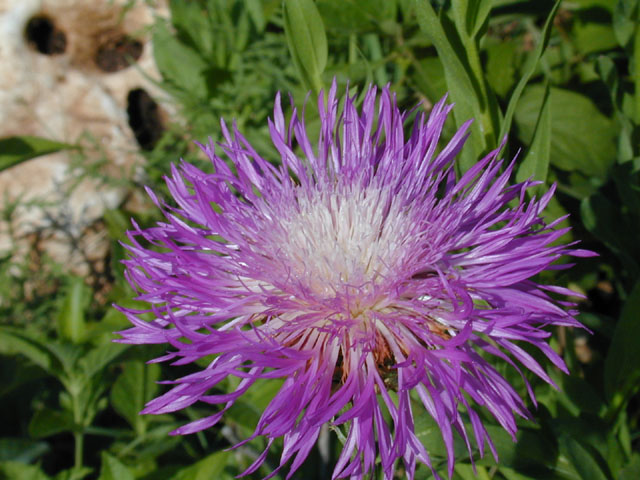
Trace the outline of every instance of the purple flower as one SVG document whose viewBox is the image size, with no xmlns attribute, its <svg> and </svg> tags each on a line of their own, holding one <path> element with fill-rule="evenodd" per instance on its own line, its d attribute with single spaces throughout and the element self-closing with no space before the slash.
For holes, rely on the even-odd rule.
<svg viewBox="0 0 640 480">
<path fill-rule="evenodd" d="M 291 460 L 289 477 L 306 459 L 324 424 L 343 425 L 348 433 L 332 478 L 362 478 L 372 472 L 378 455 L 386 479 L 392 478 L 397 459 L 401 459 L 409 479 L 413 479 L 417 460 L 431 467 L 430 456 L 414 432 L 414 415 L 428 414 L 438 423 L 447 452 L 450 476 L 454 466 L 453 430 L 463 438 L 471 456 L 476 444 L 481 456 L 487 446 L 497 455 L 477 410 L 482 407 L 515 439 L 517 416 L 530 417 L 522 398 L 487 359 L 506 363 L 522 374 L 526 368 L 553 385 L 544 368 L 522 347 L 525 343 L 540 350 L 559 370 L 568 371 L 561 357 L 548 345 L 548 326 L 580 327 L 572 303 L 554 300 L 550 294 L 570 295 L 568 288 L 536 284 L 531 278 L 542 271 L 567 267 L 551 264 L 563 255 L 588 256 L 592 253 L 555 243 L 568 229 L 555 227 L 562 219 L 546 225 L 541 216 L 554 191 L 553 187 L 539 199 L 526 200 L 525 190 L 537 182 L 508 185 L 515 163 L 503 167 L 497 148 L 456 181 L 453 162 L 467 137 L 468 121 L 445 146 L 437 146 L 450 107 L 440 100 L 427 118 L 417 114 L 409 136 L 404 135 L 408 114 L 399 110 L 388 88 L 367 90 L 360 111 L 349 97 L 340 110 L 335 82 L 326 98 L 318 98 L 321 123 L 316 148 L 312 146 L 303 120 L 294 111 L 286 123 L 278 94 L 269 133 L 282 161 L 278 167 L 264 160 L 235 128 L 232 133 L 222 122 L 223 144 L 200 146 L 214 165 L 210 174 L 182 161 L 166 181 L 177 207 L 162 202 L 149 190 L 149 194 L 167 220 L 151 228 L 130 230 L 129 259 L 125 262 L 128 280 L 151 307 L 147 310 L 122 309 L 135 326 L 121 333 L 123 342 L 136 344 L 169 343 L 174 349 L 162 359 L 183 365 L 213 355 L 208 367 L 178 380 L 170 391 L 150 402 L 142 413 L 160 414 L 177 411 L 198 402 L 221 406 L 215 413 L 176 429 L 175 434 L 193 433 L 211 427 L 260 378 L 281 378 L 284 383 L 263 413 L 251 438 L 264 435 L 269 446 L 245 474 L 257 470 L 275 438 L 284 437 L 280 468 Z M 214 388 L 228 376 L 239 377 L 238 387 L 230 393 L 217 393 Z M 523 374 L 531 398 L 535 405 L 534 393 Z"/>
</svg>

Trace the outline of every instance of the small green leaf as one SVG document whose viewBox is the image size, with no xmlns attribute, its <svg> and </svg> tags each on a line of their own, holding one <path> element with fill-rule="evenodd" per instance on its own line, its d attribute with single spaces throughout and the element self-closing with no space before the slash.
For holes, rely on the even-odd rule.
<svg viewBox="0 0 640 480">
<path fill-rule="evenodd" d="M 114 409 L 127 420 L 139 435 L 144 432 L 146 425 L 146 420 L 139 413 L 144 407 L 147 402 L 151 400 L 157 391 L 158 387 L 156 383 L 160 376 L 160 368 L 158 364 L 146 364 L 141 361 L 133 361 L 123 364 L 124 370 L 118 377 L 113 385 L 111 392 L 111 403 Z"/>
<path fill-rule="evenodd" d="M 640 380 L 640 322 L 638 318 L 638 312 L 640 312 L 640 283 L 638 281 L 626 301 L 616 326 L 614 334 L 605 363 L 604 387 L 607 398 L 611 401 L 616 396 L 632 393 L 627 391 Z M 617 401 L 624 402 L 624 398 Z"/>
<path fill-rule="evenodd" d="M 91 298 L 91 292 L 90 288 L 86 286 L 82 277 L 74 276 L 70 277 L 58 316 L 57 322 L 58 328 L 58 333 L 60 337 L 73 343 L 80 343 L 85 339 L 86 333 L 85 311 Z"/>
<path fill-rule="evenodd" d="M 33 136 L 14 136 L 12 137 L 0 138 L 0 172 L 10 167 L 33 158 L 43 155 L 67 149 L 74 149 L 78 146 Z"/>
<path fill-rule="evenodd" d="M 41 441 L 36 441 L 24 438 L 2 437 L 0 440 L 0 462 L 11 460 L 17 462 L 28 463 L 32 462 L 50 450 L 50 447 L 48 443 Z"/>
<path fill-rule="evenodd" d="M 78 362 L 86 379 L 90 378 L 98 373 L 122 353 L 130 347 L 128 345 L 117 343 L 109 343 L 97 346 L 88 352 L 88 353 Z"/>
<path fill-rule="evenodd" d="M 328 49 L 326 35 L 322 18 L 313 0 L 283 0 L 284 14 L 284 27 L 287 40 L 294 63 L 306 87 L 317 93 L 323 88 L 321 75 L 327 65 Z"/>
<path fill-rule="evenodd" d="M 40 340 L 22 330 L 14 329 L 10 327 L 0 326 L 0 353 L 6 355 L 22 354 L 32 362 L 48 372 L 52 372 L 56 370 L 60 370 L 60 365 L 55 356 L 47 347 L 45 339 Z"/>
<path fill-rule="evenodd" d="M 5 461 L 0 463 L 0 479 L 5 480 L 49 480 L 49 477 L 41 471 L 39 467 L 35 465 L 29 465 L 15 461 Z"/>
<path fill-rule="evenodd" d="M 48 408 L 44 408 L 36 411 L 29 424 L 28 430 L 30 435 L 36 438 L 44 438 L 59 433 L 74 430 L 75 426 L 72 414 L 66 410 L 61 411 Z"/>
<path fill-rule="evenodd" d="M 135 480 L 135 476 L 128 467 L 121 462 L 115 457 L 103 451 L 101 454 L 102 463 L 100 475 L 97 480 Z"/>
<path fill-rule="evenodd" d="M 516 179 L 519 182 L 532 178 L 538 181 L 546 182 L 551 150 L 551 130 L 552 124 L 551 109 L 549 99 L 549 87 L 547 83 L 542 99 L 542 103 L 534 131 L 532 140 L 524 159 L 517 170 Z M 539 187 L 535 187 L 536 191 L 541 191 Z"/>
<path fill-rule="evenodd" d="M 228 451 L 221 451 L 210 455 L 191 466 L 181 470 L 171 479 L 173 480 L 209 480 L 222 478 L 221 477 L 231 453 Z"/>
</svg>

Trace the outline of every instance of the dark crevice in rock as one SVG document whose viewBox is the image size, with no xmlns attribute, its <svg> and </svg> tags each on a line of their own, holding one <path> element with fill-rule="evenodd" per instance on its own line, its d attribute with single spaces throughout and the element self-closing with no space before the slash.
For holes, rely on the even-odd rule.
<svg viewBox="0 0 640 480">
<path fill-rule="evenodd" d="M 127 97 L 127 107 L 128 121 L 138 143 L 143 150 L 152 150 L 164 132 L 164 128 L 159 107 L 158 105 L 144 89 L 138 88 L 130 91 Z"/>
<path fill-rule="evenodd" d="M 39 15 L 31 18 L 26 25 L 25 34 L 28 41 L 38 52 L 48 55 L 64 54 L 67 44 L 66 36 L 64 32 L 58 29 L 50 18 L 43 15 Z"/>
<path fill-rule="evenodd" d="M 97 49 L 95 57 L 95 62 L 99 69 L 105 72 L 111 73 L 119 71 L 126 68 L 136 61 L 141 57 L 143 50 L 143 44 L 139 41 L 126 35 L 122 35 L 105 43 Z"/>
</svg>

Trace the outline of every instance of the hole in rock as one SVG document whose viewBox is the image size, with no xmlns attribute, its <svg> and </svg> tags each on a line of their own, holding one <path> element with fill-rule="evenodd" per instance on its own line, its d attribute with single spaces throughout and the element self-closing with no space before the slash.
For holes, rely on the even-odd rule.
<svg viewBox="0 0 640 480">
<path fill-rule="evenodd" d="M 25 34 L 28 41 L 37 51 L 43 54 L 50 55 L 62 54 L 65 51 L 67 42 L 65 33 L 57 28 L 50 18 L 42 15 L 31 17 L 26 26 Z"/>
<path fill-rule="evenodd" d="M 101 45 L 96 52 L 95 58 L 95 62 L 99 69 L 106 72 L 112 73 L 126 68 L 139 59 L 142 54 L 143 48 L 143 44 L 139 41 L 125 35 L 123 35 L 110 40 Z"/>
<path fill-rule="evenodd" d="M 152 150 L 157 142 L 163 134 L 164 128 L 159 107 L 158 105 L 144 89 L 139 88 L 129 91 L 127 99 L 127 111 L 129 124 L 133 132 L 138 143 L 143 150 Z"/>
</svg>

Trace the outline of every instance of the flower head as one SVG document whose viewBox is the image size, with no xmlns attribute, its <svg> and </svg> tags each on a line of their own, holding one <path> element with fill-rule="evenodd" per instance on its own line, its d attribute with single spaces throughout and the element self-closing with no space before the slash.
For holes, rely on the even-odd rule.
<svg viewBox="0 0 640 480">
<path fill-rule="evenodd" d="M 166 180 L 177 207 L 163 203 L 149 190 L 152 199 L 165 212 L 166 222 L 129 232 L 127 279 L 151 305 L 147 311 L 123 310 L 134 326 L 120 334 L 124 343 L 169 343 L 174 349 L 162 359 L 184 364 L 213 355 L 208 367 L 178 380 L 170 391 L 150 402 L 142 413 L 174 412 L 197 402 L 222 406 L 214 413 L 175 430 L 181 435 L 209 428 L 260 378 L 282 378 L 283 385 L 262 414 L 252 436 L 266 436 L 268 445 L 283 436 L 281 467 L 291 460 L 290 473 L 306 459 L 324 424 L 343 425 L 348 434 L 332 478 L 361 478 L 372 472 L 378 455 L 386 478 L 390 478 L 400 458 L 409 478 L 413 478 L 417 460 L 431 466 L 430 456 L 414 432 L 414 416 L 429 412 L 442 432 L 450 473 L 454 467 L 453 429 L 463 438 L 471 455 L 474 443 L 482 456 L 486 445 L 496 454 L 477 410 L 483 407 L 515 439 L 515 415 L 529 416 L 522 398 L 487 359 L 492 356 L 521 372 L 526 369 L 552 384 L 544 368 L 521 345 L 535 346 L 558 368 L 566 372 L 565 363 L 547 343 L 547 326 L 579 326 L 571 303 L 554 301 L 548 293 L 569 295 L 568 289 L 538 284 L 531 279 L 564 255 L 587 256 L 588 252 L 555 243 L 568 229 L 554 228 L 560 220 L 547 225 L 540 216 L 553 194 L 553 187 L 539 199 L 526 200 L 525 191 L 536 182 L 508 185 L 514 163 L 504 166 L 495 149 L 457 180 L 453 163 L 467 136 L 467 122 L 444 147 L 437 145 L 450 108 L 442 99 L 427 117 L 417 114 L 409 137 L 404 134 L 408 114 L 399 110 L 388 88 L 367 90 L 360 111 L 348 95 L 341 110 L 334 83 L 327 96 L 318 98 L 321 124 L 316 148 L 311 145 L 304 122 L 294 111 L 286 123 L 278 95 L 269 133 L 282 161 L 277 167 L 263 159 L 235 128 L 230 132 L 223 122 L 224 143 L 200 146 L 213 163 L 213 172 L 204 172 L 183 161 Z M 215 393 L 215 386 L 229 375 L 241 379 L 231 393 Z M 257 470 L 266 452 L 245 473 Z M 151 313 L 153 321 L 142 320 L 141 314 Z"/>
</svg>

